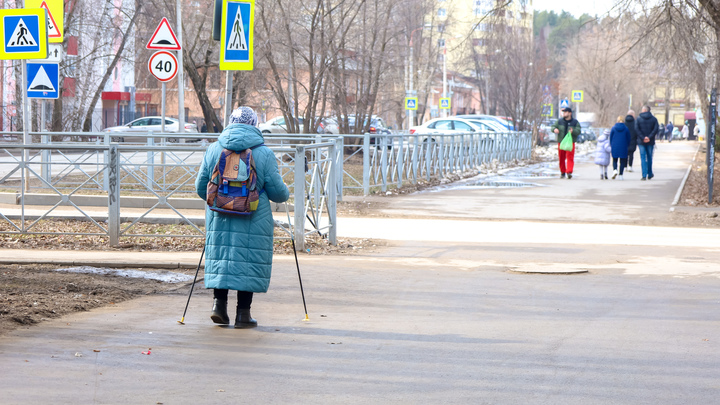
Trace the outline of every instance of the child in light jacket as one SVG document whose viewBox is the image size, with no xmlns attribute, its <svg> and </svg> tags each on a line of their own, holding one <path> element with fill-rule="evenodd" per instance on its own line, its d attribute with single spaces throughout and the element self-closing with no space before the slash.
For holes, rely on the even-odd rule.
<svg viewBox="0 0 720 405">
<path fill-rule="evenodd" d="M 609 138 L 610 131 L 607 129 L 605 129 L 602 134 L 598 137 L 595 154 L 595 164 L 599 165 L 600 171 L 600 180 L 608 179 L 608 167 L 610 163 L 611 149 Z"/>
</svg>

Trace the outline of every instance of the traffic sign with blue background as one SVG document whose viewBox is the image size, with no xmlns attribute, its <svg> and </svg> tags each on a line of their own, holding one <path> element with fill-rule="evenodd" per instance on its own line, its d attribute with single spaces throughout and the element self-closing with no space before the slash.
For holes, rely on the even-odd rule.
<svg viewBox="0 0 720 405">
<path fill-rule="evenodd" d="M 574 90 L 573 92 L 572 90 L 572 101 L 578 103 L 583 102 L 583 98 L 584 94 L 583 91 L 578 90 Z"/>
<path fill-rule="evenodd" d="M 0 59 L 9 60 L 32 59 L 43 59 L 47 57 L 48 39 L 46 16 L 46 10 L 41 8 L 35 9 L 8 9 L 0 10 L 0 31 L 3 37 L 0 49 Z"/>
<path fill-rule="evenodd" d="M 405 106 L 407 110 L 417 110 L 418 108 L 418 98 L 416 97 L 406 97 L 405 100 Z"/>
<path fill-rule="evenodd" d="M 443 109 L 450 109 L 451 107 L 451 103 L 450 98 L 440 98 L 440 108 Z"/>
<path fill-rule="evenodd" d="M 47 99 L 58 99 L 60 94 L 59 85 L 59 63 L 33 63 L 29 62 L 27 65 L 27 81 L 26 85 L 28 98 Z"/>
<path fill-rule="evenodd" d="M 544 117 L 552 117 L 553 115 L 553 105 L 551 104 L 543 104 L 542 109 L 542 113 L 540 114 Z"/>
<path fill-rule="evenodd" d="M 560 108 L 562 109 L 567 108 L 570 106 L 568 99 L 563 99 L 565 100 L 561 100 L 560 104 Z"/>
<path fill-rule="evenodd" d="M 254 14 L 255 0 L 236 1 L 223 0 L 223 8 L 221 30 L 220 70 L 253 70 L 253 46 Z"/>
</svg>

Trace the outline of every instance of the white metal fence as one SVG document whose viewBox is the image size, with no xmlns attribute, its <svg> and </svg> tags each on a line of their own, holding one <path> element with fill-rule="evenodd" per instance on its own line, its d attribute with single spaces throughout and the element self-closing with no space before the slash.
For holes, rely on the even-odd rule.
<svg viewBox="0 0 720 405">
<path fill-rule="evenodd" d="M 207 144 L 218 137 L 208 134 L 131 134 L 144 139 L 146 144 L 111 143 L 114 133 L 34 133 L 41 143 L 26 145 L 10 141 L 0 142 L 0 223 L 5 224 L 0 230 L 3 234 L 44 234 L 35 228 L 40 220 L 51 218 L 58 207 L 71 207 L 77 218 L 91 222 L 94 232 L 85 234 L 107 236 L 111 245 L 117 245 L 121 237 L 159 236 L 170 237 L 203 237 L 204 218 L 196 213 L 204 209 L 204 202 L 195 195 L 194 182 Z M 336 240 L 336 201 L 342 198 L 344 192 L 361 192 L 366 195 L 375 190 L 387 191 L 388 186 L 402 187 L 405 182 L 417 183 L 419 178 L 432 179 L 476 167 L 485 162 L 529 159 L 532 147 L 530 134 L 513 132 L 498 134 L 412 135 L 368 135 L 325 136 L 265 134 L 265 144 L 275 152 L 281 174 L 290 188 L 294 210 L 290 223 L 275 221 L 295 237 L 298 249 L 304 249 L 305 235 L 320 234 L 334 244 Z M 194 230 L 191 235 L 151 235 L 136 231 L 137 223 L 169 218 Z M 204 139 L 198 143 L 183 143 L 200 137 Z M 5 140 L 20 133 L 4 133 Z M 103 206 L 108 210 L 104 215 L 97 213 Z M 62 142 L 51 142 L 52 137 L 66 140 Z M 71 142 L 76 137 L 84 142 Z"/>
</svg>

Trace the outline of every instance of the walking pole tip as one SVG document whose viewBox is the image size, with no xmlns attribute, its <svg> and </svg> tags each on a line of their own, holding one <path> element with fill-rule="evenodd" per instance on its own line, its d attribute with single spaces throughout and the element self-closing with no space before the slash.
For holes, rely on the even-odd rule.
<svg viewBox="0 0 720 405">
<path fill-rule="evenodd" d="M 184 322 L 184 317 L 182 317 L 181 320 L 177 321 L 177 322 L 182 325 L 186 324 Z"/>
<path fill-rule="evenodd" d="M 309 317 L 307 313 L 305 317 L 303 320 L 304 321 L 309 321 Z"/>
</svg>

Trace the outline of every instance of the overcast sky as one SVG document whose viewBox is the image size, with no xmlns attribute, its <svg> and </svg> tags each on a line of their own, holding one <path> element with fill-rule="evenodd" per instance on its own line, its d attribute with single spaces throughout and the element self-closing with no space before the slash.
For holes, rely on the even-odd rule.
<svg viewBox="0 0 720 405">
<path fill-rule="evenodd" d="M 567 1 L 563 0 L 533 0 L 533 6 L 536 11 L 553 10 L 558 13 L 564 10 L 569 12 L 575 16 L 578 17 L 584 13 L 592 15 L 602 15 L 610 11 L 617 0 L 571 0 Z"/>
</svg>

